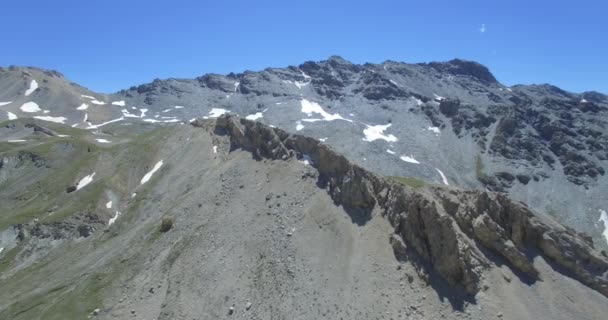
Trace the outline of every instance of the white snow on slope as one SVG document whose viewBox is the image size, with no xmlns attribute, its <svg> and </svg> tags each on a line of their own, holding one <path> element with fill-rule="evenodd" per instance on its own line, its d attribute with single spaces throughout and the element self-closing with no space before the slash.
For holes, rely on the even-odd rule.
<svg viewBox="0 0 608 320">
<path fill-rule="evenodd" d="M 144 118 L 148 109 L 139 109 L 141 113 L 140 118 Z"/>
<path fill-rule="evenodd" d="M 399 157 L 401 158 L 400 159 L 406 162 L 412 163 L 415 164 L 420 164 L 420 162 L 416 160 L 413 156 L 414 155 L 406 156 L 408 155 L 403 155 Z"/>
<path fill-rule="evenodd" d="M 112 207 L 113 202 L 111 201 L 110 201 L 106 203 L 106 207 L 107 209 L 111 209 Z"/>
<path fill-rule="evenodd" d="M 64 124 L 67 119 L 68 118 L 62 117 L 43 116 L 34 116 L 34 118 L 39 119 L 45 121 L 54 122 Z"/>
<path fill-rule="evenodd" d="M 447 178 L 441 170 L 437 168 L 435 168 L 436 170 L 440 175 L 442 179 L 442 181 L 444 184 L 449 186 L 449 183 Z"/>
<path fill-rule="evenodd" d="M 50 110 L 43 110 L 43 113 L 46 114 L 50 113 Z"/>
<path fill-rule="evenodd" d="M 160 160 L 160 161 L 156 163 L 152 170 L 145 174 L 143 178 L 141 180 L 140 185 L 142 185 L 149 181 L 154 173 L 158 170 L 160 169 L 163 164 L 163 160 Z"/>
<path fill-rule="evenodd" d="M 121 212 L 117 211 L 116 211 L 115 215 L 108 221 L 108 225 L 111 225 L 116 222 L 117 218 L 121 215 Z"/>
<path fill-rule="evenodd" d="M 0 247 L 0 252 L 1 254 L 4 250 L 4 247 Z"/>
<path fill-rule="evenodd" d="M 297 121 L 296 124 L 296 131 L 299 131 L 303 129 L 304 127 L 300 121 Z"/>
<path fill-rule="evenodd" d="M 77 106 L 76 110 L 87 110 L 89 106 L 87 105 L 89 104 L 83 103 L 78 107 Z"/>
<path fill-rule="evenodd" d="M 367 128 L 363 130 L 364 137 L 363 140 L 370 142 L 381 139 L 390 142 L 395 142 L 399 140 L 392 134 L 386 135 L 382 133 L 391 126 L 390 122 L 389 124 L 372 126 L 366 125 Z"/>
<path fill-rule="evenodd" d="M 256 120 L 263 117 L 263 112 L 257 112 L 257 113 L 246 116 L 246 119 L 249 120 Z"/>
<path fill-rule="evenodd" d="M 97 100 L 92 100 L 91 103 L 98 105 L 105 105 L 105 102 Z"/>
<path fill-rule="evenodd" d="M 16 120 L 18 118 L 15 114 L 11 112 L 7 112 L 8 120 Z"/>
<path fill-rule="evenodd" d="M 185 107 L 183 106 L 174 106 L 175 109 L 182 109 Z"/>
<path fill-rule="evenodd" d="M 70 137 L 72 136 L 68 135 L 58 134 L 57 136 L 63 138 Z"/>
<path fill-rule="evenodd" d="M 583 99 L 580 100 L 580 103 L 587 103 L 588 101 L 587 100 L 583 98 Z"/>
<path fill-rule="evenodd" d="M 163 120 L 164 123 L 173 123 L 181 121 L 178 119 L 171 119 L 169 120 Z"/>
<path fill-rule="evenodd" d="M 602 233 L 602 234 L 608 244 L 608 213 L 604 210 L 599 209 L 600 215 L 600 217 L 598 221 L 603 222 L 604 230 Z"/>
<path fill-rule="evenodd" d="M 434 127 L 430 126 L 426 129 L 433 132 L 437 134 L 440 134 L 441 132 L 439 128 L 438 127 Z"/>
<path fill-rule="evenodd" d="M 392 150 L 388 149 L 387 148 L 386 152 L 393 155 L 396 153 Z"/>
<path fill-rule="evenodd" d="M 390 82 L 396 86 L 399 86 L 398 83 L 393 80 L 389 80 Z"/>
<path fill-rule="evenodd" d="M 213 146 L 213 153 L 216 154 L 218 150 L 218 146 Z"/>
<path fill-rule="evenodd" d="M 8 140 L 7 142 L 11 143 L 26 142 L 26 140 Z"/>
<path fill-rule="evenodd" d="M 83 122 L 87 122 L 88 118 L 88 113 L 85 113 L 84 117 Z"/>
<path fill-rule="evenodd" d="M 7 101 L 9 102 L 0 102 L 0 106 L 8 105 L 9 104 L 13 102 L 11 101 Z"/>
<path fill-rule="evenodd" d="M 132 118 L 140 118 L 140 116 L 133 114 L 128 111 L 128 109 L 121 109 L 121 111 L 124 117 L 129 118 L 129 117 Z"/>
<path fill-rule="evenodd" d="M 124 108 L 125 104 L 125 101 L 115 101 L 110 104 L 118 106 L 123 106 Z"/>
<path fill-rule="evenodd" d="M 237 92 L 237 90 L 240 84 L 240 82 L 235 82 L 234 85 L 234 91 Z"/>
<path fill-rule="evenodd" d="M 104 139 L 95 139 L 97 142 L 102 143 L 111 143 L 111 141 Z"/>
<path fill-rule="evenodd" d="M 86 95 L 81 95 L 82 98 L 87 98 L 93 100 L 97 99 L 96 98 L 92 96 Z"/>
<path fill-rule="evenodd" d="M 92 182 L 94 177 L 96 173 L 95 172 L 90 175 L 86 176 L 79 181 L 76 187 L 76 190 L 80 190 L 81 189 Z"/>
<path fill-rule="evenodd" d="M 96 129 L 100 127 L 104 126 L 111 123 L 124 120 L 124 117 L 120 117 L 120 118 L 115 119 L 96 125 L 91 125 L 85 129 Z"/>
<path fill-rule="evenodd" d="M 433 96 L 434 94 L 435 100 L 436 100 L 440 101 L 445 99 L 445 98 L 434 93 Z"/>
<path fill-rule="evenodd" d="M 152 123 L 156 123 L 161 122 L 160 120 L 150 119 L 145 119 L 142 121 Z"/>
<path fill-rule="evenodd" d="M 170 109 L 165 109 L 161 111 L 161 113 L 165 113 L 174 110 L 172 109 L 168 108 Z"/>
<path fill-rule="evenodd" d="M 343 120 L 351 122 L 353 121 L 342 117 L 338 114 L 330 114 L 325 111 L 318 103 L 309 101 L 305 99 L 301 99 L 301 111 L 306 114 L 310 117 L 314 113 L 319 114 L 323 119 L 304 119 L 303 121 L 311 122 L 320 121 L 324 121 Z"/>
<path fill-rule="evenodd" d="M 416 102 L 417 106 L 422 106 L 423 104 L 422 100 L 418 99 L 419 98 L 412 97 L 412 99 Z"/>
<path fill-rule="evenodd" d="M 41 110 L 38 105 L 34 102 L 26 102 L 19 108 L 24 112 L 33 113 L 41 111 Z"/>
<path fill-rule="evenodd" d="M 208 116 L 202 117 L 205 119 L 212 118 L 216 118 L 224 114 L 229 112 L 229 111 L 224 109 L 218 108 L 212 108 Z"/>
<path fill-rule="evenodd" d="M 38 88 L 38 84 L 36 80 L 32 80 L 30 84 L 30 86 L 28 90 L 26 90 L 25 95 L 25 96 L 29 96 L 32 93 Z"/>
</svg>

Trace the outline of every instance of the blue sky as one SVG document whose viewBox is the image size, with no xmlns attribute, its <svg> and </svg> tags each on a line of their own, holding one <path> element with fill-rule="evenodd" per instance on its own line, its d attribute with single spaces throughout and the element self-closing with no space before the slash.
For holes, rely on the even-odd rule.
<svg viewBox="0 0 608 320">
<path fill-rule="evenodd" d="M 593 90 L 608 93 L 608 4 L 602 0 L 554 1 L 536 0 L 434 1 L 428 0 L 321 1 L 317 0 L 297 1 L 218 1 L 64 0 L 2 0 L 0 7 L 0 66 L 27 65 L 59 70 L 73 81 L 99 92 L 112 92 L 157 78 L 198 76 L 205 73 L 224 73 L 300 64 L 308 60 L 321 60 L 335 54 L 357 63 L 391 60 L 410 62 L 444 61 L 457 57 L 482 62 L 505 84 L 551 83 L 574 92 Z"/>
</svg>

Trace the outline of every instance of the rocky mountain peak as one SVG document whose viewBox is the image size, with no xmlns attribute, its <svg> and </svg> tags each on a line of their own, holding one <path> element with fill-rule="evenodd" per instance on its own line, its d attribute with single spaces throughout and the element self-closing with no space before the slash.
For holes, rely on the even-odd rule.
<svg viewBox="0 0 608 320">
<path fill-rule="evenodd" d="M 482 82 L 489 83 L 497 83 L 496 79 L 486 66 L 476 62 L 459 59 L 455 59 L 445 62 L 432 62 L 427 64 L 438 71 L 454 75 L 469 76 L 474 78 Z"/>
</svg>

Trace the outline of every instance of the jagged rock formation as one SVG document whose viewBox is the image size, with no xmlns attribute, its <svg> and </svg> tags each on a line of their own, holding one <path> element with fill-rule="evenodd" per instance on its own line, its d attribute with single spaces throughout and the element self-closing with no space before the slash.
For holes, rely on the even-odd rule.
<svg viewBox="0 0 608 320">
<path fill-rule="evenodd" d="M 418 192 L 376 175 L 349 161 L 326 145 L 313 139 L 297 135 L 291 135 L 283 130 L 267 127 L 259 123 L 231 116 L 223 116 L 213 125 L 197 119 L 192 125 L 210 128 L 216 133 L 230 135 L 231 148 L 240 148 L 250 151 L 258 158 L 282 159 L 307 157 L 311 159 L 318 171 L 319 184 L 326 188 L 336 203 L 350 209 L 362 211 L 367 216 L 377 207 L 390 221 L 403 244 L 397 246 L 397 254 L 402 255 L 405 251 L 404 246 L 411 249 L 437 272 L 450 285 L 462 287 L 467 293 L 474 294 L 479 291 L 484 269 L 488 269 L 493 259 L 485 252 L 490 251 L 499 256 L 517 270 L 535 280 L 541 276 L 530 261 L 536 253 L 550 259 L 578 280 L 608 297 L 608 258 L 593 248 L 591 240 L 587 237 L 547 219 L 539 217 L 523 204 L 514 202 L 505 195 L 476 191 L 463 191 L 435 187 L 425 192 Z"/>
</svg>

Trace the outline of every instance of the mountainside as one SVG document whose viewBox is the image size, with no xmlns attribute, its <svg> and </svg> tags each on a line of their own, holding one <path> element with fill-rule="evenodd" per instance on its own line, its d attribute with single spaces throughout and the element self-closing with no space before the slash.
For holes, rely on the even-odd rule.
<svg viewBox="0 0 608 320">
<path fill-rule="evenodd" d="M 0 121 L 0 150 L 0 288 L 0 318 L 15 319 L 129 318 L 156 319 L 228 318 L 325 319 L 349 318 L 600 319 L 608 312 L 608 203 L 606 171 L 608 162 L 608 97 L 596 92 L 573 94 L 549 85 L 505 87 L 481 64 L 460 60 L 424 64 L 386 63 L 357 65 L 335 56 L 323 62 L 306 62 L 297 67 L 184 79 L 158 80 L 109 95 L 96 93 L 72 83 L 57 72 L 25 67 L 0 68 Z"/>
<path fill-rule="evenodd" d="M 139 134 L 126 133 L 124 126 L 114 123 L 105 128 L 110 142 L 98 142 L 99 136 L 85 130 L 34 120 L 18 120 L 8 123 L 1 134 L 20 134 L 25 142 L 0 144 L 3 160 L 0 194 L 3 206 L 1 242 L 6 250 L 0 265 L 0 318 L 10 319 L 113 319 L 120 318 L 163 319 L 272 318 L 276 319 L 399 318 L 486 319 L 490 318 L 599 319 L 608 312 L 608 258 L 593 248 L 589 239 L 502 195 L 489 192 L 467 191 L 440 185 L 420 185 L 409 180 L 385 178 L 361 168 L 320 141 L 229 115 L 217 119 L 197 120 L 190 125 L 148 126 L 138 129 Z"/>
<path fill-rule="evenodd" d="M 326 61 L 305 63 L 297 67 L 225 75 L 205 75 L 196 79 L 176 79 L 158 80 L 110 95 L 99 95 L 70 82 L 57 72 L 15 67 L 0 70 L 0 117 L 12 118 L 33 117 L 60 122 L 79 128 L 98 129 L 111 122 L 185 123 L 197 117 L 215 117 L 228 112 L 288 130 L 321 139 L 364 167 L 383 174 L 419 178 L 426 181 L 454 185 L 466 188 L 506 192 L 537 210 L 549 213 L 565 224 L 593 236 L 595 243 L 608 249 L 608 238 L 602 236 L 608 205 L 606 169 L 608 161 L 608 97 L 596 92 L 573 94 L 548 85 L 506 87 L 497 82 L 487 68 L 474 62 L 455 60 L 443 63 L 409 64 L 388 61 L 382 64 L 355 65 L 337 56 Z"/>
</svg>

